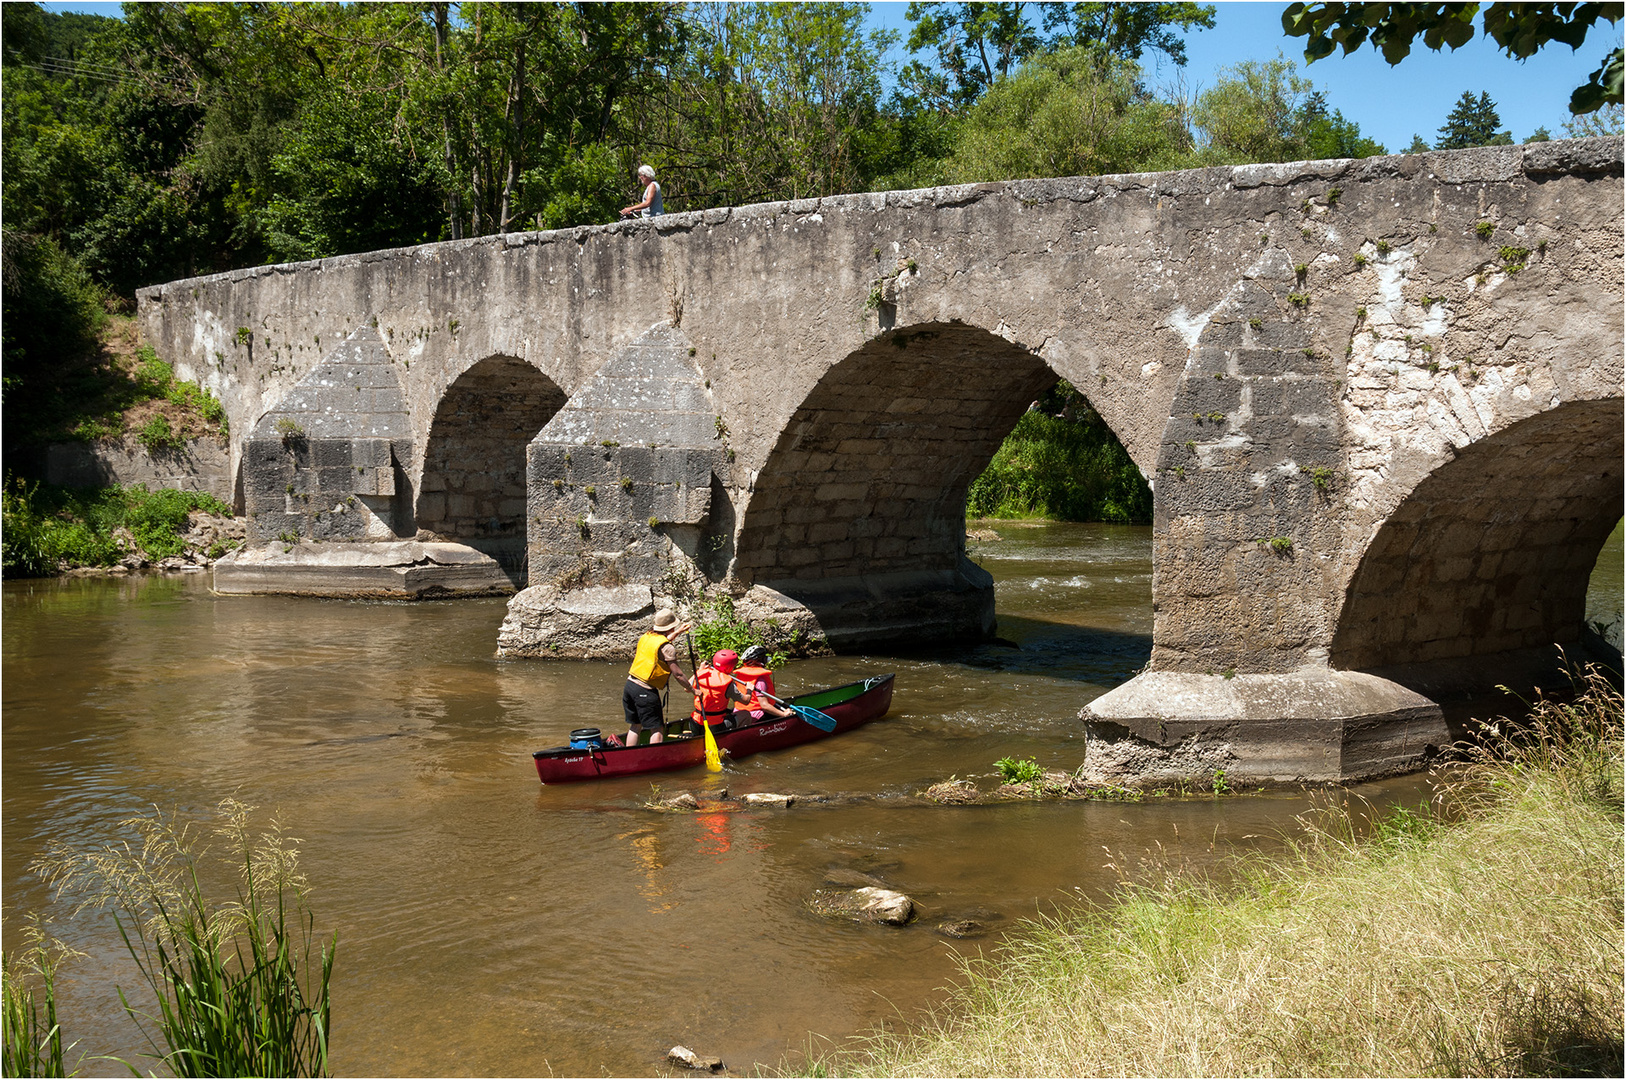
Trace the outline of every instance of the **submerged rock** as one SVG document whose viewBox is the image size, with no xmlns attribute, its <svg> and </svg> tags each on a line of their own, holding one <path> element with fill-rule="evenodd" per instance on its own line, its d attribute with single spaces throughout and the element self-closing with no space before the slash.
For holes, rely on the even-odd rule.
<svg viewBox="0 0 1626 1080">
<path fill-rule="evenodd" d="M 747 805 L 786 808 L 793 804 L 796 800 L 796 796 L 787 794 L 763 793 L 749 793 L 742 796 L 742 802 Z"/>
<path fill-rule="evenodd" d="M 972 919 L 962 919 L 938 924 L 936 928 L 938 932 L 946 936 L 956 938 L 969 938 L 983 935 L 989 932 L 990 928 L 980 921 Z"/>
<path fill-rule="evenodd" d="M 915 902 L 906 895 L 889 889 L 868 886 L 850 890 L 816 890 L 808 903 L 816 913 L 833 918 L 846 918 L 855 921 L 902 926 L 912 920 L 915 913 Z"/>
<path fill-rule="evenodd" d="M 875 876 L 849 868 L 838 867 L 827 870 L 824 881 L 828 885 L 846 888 L 873 887 L 885 888 L 884 882 Z"/>
<path fill-rule="evenodd" d="M 939 782 L 926 789 L 923 796 L 936 802 L 944 804 L 963 804 L 978 801 L 979 793 L 975 783 L 968 779 L 952 778 Z"/>
</svg>

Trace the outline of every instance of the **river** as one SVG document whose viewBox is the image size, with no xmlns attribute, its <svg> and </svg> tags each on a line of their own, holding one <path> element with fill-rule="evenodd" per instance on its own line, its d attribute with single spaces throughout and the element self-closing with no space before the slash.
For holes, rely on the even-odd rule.
<svg viewBox="0 0 1626 1080">
<path fill-rule="evenodd" d="M 1076 898 L 1100 898 L 1149 852 L 1201 866 L 1246 849 L 1269 847 L 1318 796 L 1296 791 L 1241 798 L 934 807 L 909 795 L 952 774 L 992 787 L 993 761 L 1010 754 L 1071 771 L 1083 754 L 1078 707 L 1133 674 L 1150 650 L 1150 529 L 1135 526 L 993 524 L 1004 538 L 972 549 L 996 579 L 1002 643 L 916 656 L 845 656 L 788 664 L 778 679 L 792 693 L 895 670 L 898 692 L 889 718 L 834 740 L 733 763 L 717 777 L 694 771 L 654 778 L 663 791 L 849 794 L 866 798 L 739 813 L 663 814 L 643 809 L 651 779 L 542 788 L 528 755 L 584 725 L 618 731 L 623 664 L 494 660 L 502 600 L 399 604 L 211 595 L 204 575 L 6 582 L 3 591 L 3 881 L 8 949 L 25 911 L 53 916 L 52 931 L 85 953 L 60 978 L 61 1019 L 79 1051 L 133 1055 L 141 1049 L 113 988 L 138 984 L 109 916 L 69 913 L 28 869 L 50 840 L 87 848 L 122 837 L 118 822 L 153 805 L 196 819 L 226 795 L 252 803 L 298 838 L 320 928 L 338 931 L 332 1066 L 341 1075 L 655 1075 L 673 1044 L 722 1057 L 736 1075 L 883 1022 L 903 1022 L 942 996 L 960 954 L 993 947 L 1000 938 L 950 939 L 935 928 L 949 918 L 979 918 L 999 930 Z M 804 905 L 832 869 L 860 869 L 916 897 L 925 915 L 904 929 L 824 922 Z M 1588 616 L 1620 618 L 1622 533 L 1617 529 L 1599 562 Z M 1351 789 L 1378 805 L 1424 798 L 1425 780 L 1416 776 Z M 86 1074 L 123 1075 L 111 1062 L 90 1062 Z"/>
</svg>

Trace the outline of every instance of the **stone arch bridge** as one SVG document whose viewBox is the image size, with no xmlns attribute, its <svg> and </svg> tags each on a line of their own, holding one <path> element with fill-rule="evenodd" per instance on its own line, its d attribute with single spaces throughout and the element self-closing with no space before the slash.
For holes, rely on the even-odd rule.
<svg viewBox="0 0 1626 1080">
<path fill-rule="evenodd" d="M 1154 633 L 1148 670 L 1089 706 L 1090 760 L 1100 775 L 1232 772 L 1280 779 L 1353 777 L 1410 767 L 1445 737 L 1436 700 L 1456 686 L 1495 681 L 1578 637 L 1589 570 L 1622 511 L 1622 141 L 1596 139 L 1405 156 L 1002 183 L 796 201 L 559 231 L 479 238 L 182 280 L 139 293 L 141 329 L 162 355 L 221 397 L 231 420 L 233 474 L 254 540 L 453 540 L 530 574 L 503 634 L 506 652 L 576 651 L 552 614 L 597 612 L 622 634 L 680 574 L 766 600 L 841 645 L 974 636 L 992 631 L 992 580 L 964 555 L 964 493 L 1033 398 L 1060 377 L 1084 392 L 1154 487 Z"/>
</svg>

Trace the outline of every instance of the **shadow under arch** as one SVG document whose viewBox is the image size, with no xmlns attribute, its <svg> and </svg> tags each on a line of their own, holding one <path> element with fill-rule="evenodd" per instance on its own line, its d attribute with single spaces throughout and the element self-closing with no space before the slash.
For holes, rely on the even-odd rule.
<svg viewBox="0 0 1626 1080">
<path fill-rule="evenodd" d="M 1376 673 L 1431 696 L 1491 689 L 1495 684 L 1544 684 L 1557 664 L 1553 645 L 1570 646 L 1580 639 L 1590 576 L 1604 542 L 1623 514 L 1623 402 L 1617 398 L 1571 402 L 1515 423 L 1466 447 L 1423 479 L 1377 530 L 1348 586 L 1329 653 L 1332 668 Z"/>
<path fill-rule="evenodd" d="M 950 321 L 896 328 L 876 337 L 831 367 L 792 415 L 752 486 L 737 542 L 734 573 L 742 582 L 770 586 L 813 610 L 833 647 L 988 637 L 994 630 L 993 578 L 965 556 L 965 492 L 1033 401 L 1059 376 L 1031 351 L 975 326 Z"/>
<path fill-rule="evenodd" d="M 488 553 L 522 586 L 525 572 L 526 518 L 526 446 L 566 402 L 566 394 L 553 380 L 526 361 L 500 354 L 477 362 L 456 378 L 441 397 L 429 433 L 415 511 L 417 527 Z"/>
</svg>

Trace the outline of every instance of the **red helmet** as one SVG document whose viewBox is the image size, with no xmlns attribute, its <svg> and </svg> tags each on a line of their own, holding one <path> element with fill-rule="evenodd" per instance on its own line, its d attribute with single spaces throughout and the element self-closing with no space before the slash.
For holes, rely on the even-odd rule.
<svg viewBox="0 0 1626 1080">
<path fill-rule="evenodd" d="M 711 665 L 714 669 L 724 673 L 731 673 L 737 665 L 738 657 L 734 650 L 724 649 L 715 653 L 711 660 Z"/>
</svg>

